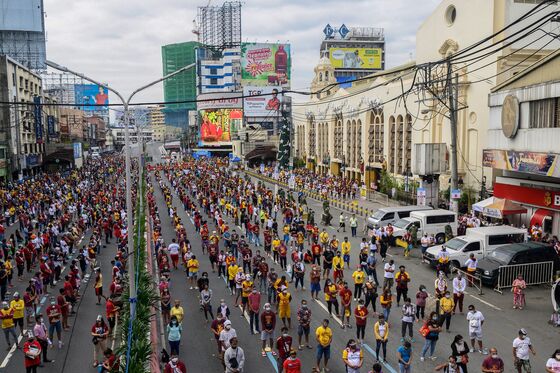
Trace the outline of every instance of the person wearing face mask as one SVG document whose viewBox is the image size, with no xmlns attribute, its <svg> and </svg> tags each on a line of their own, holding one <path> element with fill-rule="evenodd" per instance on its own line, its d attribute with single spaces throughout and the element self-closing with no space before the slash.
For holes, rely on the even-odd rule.
<svg viewBox="0 0 560 373">
<path fill-rule="evenodd" d="M 379 315 L 379 320 L 375 323 L 374 328 L 374 333 L 376 341 L 376 352 L 377 360 L 379 362 L 380 352 L 381 347 L 383 352 L 383 357 L 382 361 L 386 361 L 386 349 L 388 340 L 389 332 L 389 325 L 386 321 L 385 317 L 383 315 Z"/>
<path fill-rule="evenodd" d="M 368 310 L 364 305 L 364 301 L 360 299 L 357 306 L 354 311 L 354 315 L 356 319 L 356 335 L 358 342 L 362 343 L 365 337 L 365 331 L 367 323 L 367 318 L 369 314 Z"/>
<path fill-rule="evenodd" d="M 276 325 L 276 314 L 272 311 L 271 306 L 268 302 L 264 306 L 264 310 L 261 314 L 261 335 L 262 347 L 261 354 L 263 357 L 266 356 L 267 346 L 266 342 L 269 341 L 269 345 L 268 349 L 272 349 L 273 345 L 275 325 Z M 272 350 L 273 355 L 277 354 Z"/>
<path fill-rule="evenodd" d="M 292 348 L 292 342 L 293 342 L 292 338 L 288 333 L 288 328 L 282 326 L 281 331 L 281 336 L 277 338 L 276 343 L 276 348 L 278 352 L 278 367 L 283 367 L 284 362 L 288 357 Z"/>
<path fill-rule="evenodd" d="M 394 283 L 395 275 L 395 266 L 394 261 L 392 258 L 389 262 L 384 265 L 384 277 L 383 288 L 386 289 L 391 289 Z"/>
<path fill-rule="evenodd" d="M 557 349 L 547 361 L 546 364 L 546 372 L 549 373 L 560 373 L 560 349 Z"/>
<path fill-rule="evenodd" d="M 316 371 L 321 372 L 320 365 L 321 361 L 324 356 L 324 369 L 327 370 L 327 365 L 330 358 L 330 350 L 333 334 L 331 328 L 327 325 L 329 325 L 329 319 L 324 319 L 321 326 L 318 327 L 315 332 L 316 339 L 318 343 L 317 347 L 316 360 Z"/>
<path fill-rule="evenodd" d="M 434 282 L 435 294 L 435 296 L 439 299 L 441 299 L 444 295 L 447 290 L 448 286 L 447 281 L 445 277 L 445 275 L 441 270 L 439 273 L 438 271 L 438 276 Z"/>
<path fill-rule="evenodd" d="M 527 331 L 523 328 L 518 331 L 518 337 L 513 340 L 513 355 L 514 365 L 518 373 L 521 373 L 523 369 L 527 373 L 531 373 L 530 354 L 529 356 L 530 351 L 533 355 L 537 355 L 533 347 L 530 339 L 527 335 Z"/>
<path fill-rule="evenodd" d="M 221 331 L 225 328 L 223 326 L 225 319 L 221 313 L 217 313 L 216 317 L 211 324 L 211 330 L 213 334 L 217 344 L 218 351 L 218 355 L 220 355 L 221 351 L 221 345 L 219 340 Z"/>
<path fill-rule="evenodd" d="M 419 320 L 423 320 L 425 316 L 426 299 L 428 298 L 429 294 L 427 293 L 426 288 L 424 285 L 420 285 L 419 290 L 416 294 L 416 317 L 417 321 Z"/>
<path fill-rule="evenodd" d="M 461 272 L 458 272 L 457 276 L 453 280 L 453 302 L 454 300 L 453 314 L 455 314 L 456 307 L 459 306 L 459 310 L 462 315 L 463 311 L 464 292 L 466 288 L 466 281 Z"/>
<path fill-rule="evenodd" d="M 242 348 L 238 346 L 238 341 L 237 337 L 232 337 L 229 342 L 230 345 L 224 354 L 225 370 L 226 373 L 239 373 L 243 372 L 244 368 L 245 360 L 244 352 Z"/>
<path fill-rule="evenodd" d="M 440 365 L 435 368 L 436 371 L 442 371 L 445 373 L 465 373 L 462 368 L 458 365 L 456 360 L 454 356 L 449 356 L 448 360 L 449 361 Z"/>
<path fill-rule="evenodd" d="M 342 328 L 351 328 L 350 322 L 349 322 L 351 314 L 352 291 L 348 288 L 348 284 L 344 281 L 344 286 L 339 292 L 341 300 L 342 312 Z"/>
<path fill-rule="evenodd" d="M 250 326 L 251 334 L 255 334 L 260 333 L 259 322 L 259 316 L 261 301 L 261 294 L 257 290 L 255 286 L 253 286 L 252 290 L 248 298 L 248 306 L 249 310 Z M 256 332 L 255 330 L 254 326 L 256 328 Z"/>
<path fill-rule="evenodd" d="M 30 330 L 27 334 L 27 340 L 23 346 L 23 351 L 25 358 L 24 362 L 27 373 L 37 373 L 37 367 L 39 367 L 41 363 L 41 355 L 42 347 L 36 339 L 33 333 Z"/>
<path fill-rule="evenodd" d="M 490 348 L 490 355 L 484 359 L 481 369 L 483 373 L 504 373 L 504 362 L 498 354 L 497 348 L 492 347 L 494 348 Z"/>
<path fill-rule="evenodd" d="M 298 349 L 301 350 L 303 349 L 302 336 L 305 335 L 306 348 L 312 349 L 309 343 L 310 325 L 311 317 L 312 313 L 307 304 L 307 300 L 302 300 L 300 309 L 298 310 L 297 315 L 299 325 L 298 326 Z"/>
<path fill-rule="evenodd" d="M 436 357 L 432 355 L 434 354 L 438 338 L 441 331 L 441 327 L 439 323 L 439 319 L 436 312 L 431 312 L 426 322 L 425 327 L 426 328 L 425 341 L 423 348 L 422 348 L 420 360 L 423 362 L 429 349 L 430 351 L 429 359 L 430 358 L 435 361 Z"/>
<path fill-rule="evenodd" d="M 62 337 L 62 325 L 61 318 L 62 312 L 61 308 L 57 303 L 54 297 L 51 296 L 50 305 L 46 310 L 47 315 L 49 322 L 49 338 L 52 342 L 53 340 L 55 330 L 58 340 L 58 346 L 60 350 L 63 346 Z M 101 353 L 104 351 L 102 349 Z"/>
<path fill-rule="evenodd" d="M 292 298 L 286 287 L 283 287 L 281 292 L 278 295 L 278 316 L 282 321 L 284 326 L 286 326 L 286 322 L 287 320 L 287 325 L 291 330 L 291 307 L 290 305 Z"/>
<path fill-rule="evenodd" d="M 415 318 L 416 310 L 415 306 L 411 302 L 410 298 L 406 297 L 404 301 L 404 305 L 402 307 L 401 331 L 401 343 L 405 339 L 407 328 L 409 333 L 409 337 L 412 342 L 414 342 L 413 333 L 413 323 Z"/>
<path fill-rule="evenodd" d="M 468 356 L 469 350 L 468 344 L 464 340 L 464 338 L 460 335 L 456 335 L 451 345 L 452 354 L 456 359 L 457 363 L 462 369 L 464 373 L 468 373 L 467 366 L 469 360 Z"/>
<path fill-rule="evenodd" d="M 378 296 L 377 291 L 377 284 L 374 280 L 372 276 L 370 276 L 369 278 L 368 276 L 368 281 L 366 282 L 364 291 L 365 295 L 365 300 L 364 307 L 367 309 L 370 303 L 371 303 L 374 314 L 376 311 L 376 301 Z"/>
<path fill-rule="evenodd" d="M 347 373 L 360 373 L 360 369 L 363 364 L 363 352 L 358 346 L 354 339 L 350 339 L 347 344 L 345 349 L 344 349 L 342 354 L 342 358 L 345 364 Z"/>
<path fill-rule="evenodd" d="M 453 299 L 452 299 L 449 291 L 446 291 L 443 298 L 440 299 L 440 323 L 443 327 L 443 323 L 445 322 L 446 332 L 449 332 L 449 329 L 453 310 L 455 305 Z"/>
<path fill-rule="evenodd" d="M 2 329 L 4 333 L 7 345 L 7 350 L 11 349 L 12 345 L 10 341 L 10 335 L 13 335 L 14 344 L 18 345 L 17 335 L 16 335 L 14 319 L 14 311 L 5 300 L 2 304 L 2 308 L 0 311 L 0 318 L 2 321 Z"/>
<path fill-rule="evenodd" d="M 297 357 L 297 353 L 295 349 L 291 349 L 289 357 L 285 360 L 282 367 L 283 369 L 283 373 L 301 373 L 301 360 Z"/>
<path fill-rule="evenodd" d="M 172 355 L 170 360 L 166 365 L 164 369 L 164 373 L 186 373 L 186 368 L 185 364 L 181 361 L 179 359 L 177 355 Z"/>
<path fill-rule="evenodd" d="M 224 324 L 224 329 L 220 333 L 219 340 L 221 348 L 222 363 L 226 366 L 226 363 L 224 355 L 225 351 L 230 347 L 230 342 L 232 338 L 236 338 L 237 336 L 236 330 L 232 326 L 230 320 L 225 320 L 223 326 Z"/>
<path fill-rule="evenodd" d="M 168 340 L 170 347 L 170 352 L 173 356 L 173 354 L 178 355 L 182 332 L 182 327 L 177 320 L 176 316 L 172 316 L 170 321 L 166 328 L 168 336 Z"/>
<path fill-rule="evenodd" d="M 98 315 L 95 324 L 91 327 L 92 342 L 94 345 L 94 354 L 93 358 L 94 360 L 93 366 L 97 367 L 99 363 L 98 356 L 102 356 L 106 348 L 106 340 L 109 333 L 109 329 L 101 315 Z"/>
<path fill-rule="evenodd" d="M 344 261 L 341 255 L 341 251 L 337 251 L 335 257 L 334 257 L 332 262 L 334 270 L 333 276 L 335 283 L 339 279 L 343 279 L 344 277 L 343 270 L 344 272 Z"/>
</svg>

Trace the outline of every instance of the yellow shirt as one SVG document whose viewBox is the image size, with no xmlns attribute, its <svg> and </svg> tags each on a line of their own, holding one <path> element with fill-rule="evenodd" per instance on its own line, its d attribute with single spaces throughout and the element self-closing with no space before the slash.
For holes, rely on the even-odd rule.
<svg viewBox="0 0 560 373">
<path fill-rule="evenodd" d="M 184 311 L 182 306 L 177 307 L 173 306 L 171 309 L 170 313 L 170 317 L 175 316 L 176 316 L 179 323 L 181 323 L 184 317 Z"/>
<path fill-rule="evenodd" d="M 95 288 L 101 288 L 103 286 L 102 275 L 103 274 L 99 273 L 98 281 L 96 281 L 95 286 Z"/>
<path fill-rule="evenodd" d="M 285 294 L 282 291 L 279 295 L 278 293 L 278 302 L 279 306 L 285 306 L 283 307 L 289 306 L 291 298 L 290 292 Z"/>
<path fill-rule="evenodd" d="M 341 253 L 344 255 L 349 255 L 350 253 L 351 247 L 351 243 L 349 242 L 342 242 L 341 247 Z"/>
<path fill-rule="evenodd" d="M 189 259 L 187 263 L 187 267 L 191 273 L 197 273 L 199 268 L 199 263 L 197 259 Z"/>
<path fill-rule="evenodd" d="M 451 298 L 442 297 L 440 300 L 440 313 L 442 314 L 446 313 L 450 313 L 453 311 L 454 303 L 453 299 Z"/>
<path fill-rule="evenodd" d="M 13 315 L 15 319 L 19 319 L 24 317 L 24 313 L 25 305 L 24 301 L 21 299 L 17 301 L 13 299 L 10 303 L 10 309 L 11 307 L 14 311 L 14 315 Z"/>
<path fill-rule="evenodd" d="M 388 339 L 389 331 L 389 325 L 386 321 L 383 325 L 379 321 L 375 323 L 374 328 L 374 332 L 376 340 L 382 340 L 386 341 Z"/>
<path fill-rule="evenodd" d="M 272 243 L 272 247 L 273 251 L 277 251 L 277 250 L 280 245 L 280 240 L 278 239 L 273 239 L 271 245 Z"/>
<path fill-rule="evenodd" d="M 2 329 L 10 328 L 14 326 L 13 316 L 8 318 L 3 318 L 2 321 Z M 2 316 L 11 314 L 12 310 L 11 308 L 10 308 L 6 310 L 2 309 L 1 308 L 0 313 Z"/>
<path fill-rule="evenodd" d="M 248 297 L 250 294 L 252 290 L 253 282 L 251 281 L 243 281 L 242 284 L 242 296 L 244 297 Z"/>
<path fill-rule="evenodd" d="M 317 328 L 315 333 L 316 337 L 320 344 L 324 347 L 329 346 L 332 340 L 332 330 L 328 327 L 323 327 L 322 325 Z"/>
<path fill-rule="evenodd" d="M 288 225 L 284 225 L 283 229 L 283 233 L 285 234 L 289 234 L 290 232 L 290 227 Z"/>
<path fill-rule="evenodd" d="M 356 270 L 352 275 L 353 278 L 355 283 L 358 284 L 363 284 L 365 279 L 365 276 L 363 271 L 360 271 Z"/>
<path fill-rule="evenodd" d="M 344 267 L 344 262 L 342 257 L 336 256 L 333 259 L 332 264 L 333 262 L 333 267 L 335 270 L 338 269 L 343 269 Z"/>
<path fill-rule="evenodd" d="M 234 280 L 237 273 L 239 267 L 235 264 L 234 265 L 230 265 L 228 268 L 228 280 Z"/>
<path fill-rule="evenodd" d="M 319 236 L 321 242 L 323 243 L 327 243 L 329 239 L 329 234 L 325 231 L 323 232 L 321 232 Z"/>
</svg>

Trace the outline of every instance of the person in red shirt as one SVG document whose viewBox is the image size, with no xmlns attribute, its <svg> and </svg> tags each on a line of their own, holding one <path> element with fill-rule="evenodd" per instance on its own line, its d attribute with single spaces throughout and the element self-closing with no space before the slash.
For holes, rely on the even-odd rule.
<svg viewBox="0 0 560 373">
<path fill-rule="evenodd" d="M 69 330 L 68 320 L 69 310 L 70 303 L 66 300 L 65 294 L 65 290 L 66 289 L 63 288 L 59 289 L 59 294 L 57 298 L 57 304 L 59 305 L 61 309 L 62 321 L 62 326 L 65 331 Z"/>
<path fill-rule="evenodd" d="M 116 307 L 114 303 L 113 298 L 111 295 L 110 297 L 106 299 L 106 315 L 109 325 L 109 334 L 111 334 L 115 326 L 116 316 L 120 308 Z"/>
<path fill-rule="evenodd" d="M 281 327 L 281 335 L 276 341 L 276 348 L 278 352 L 278 366 L 283 367 L 284 362 L 288 357 L 290 353 L 292 344 L 292 337 L 288 333 L 288 327 Z"/>
<path fill-rule="evenodd" d="M 352 291 L 348 287 L 347 282 L 344 282 L 344 287 L 338 292 L 341 298 L 342 312 L 342 328 L 346 327 L 351 328 L 351 326 L 349 322 L 351 313 L 351 309 Z M 345 322 L 346 319 L 346 324 Z"/>
<path fill-rule="evenodd" d="M 24 364 L 27 373 L 37 373 L 37 367 L 39 367 L 41 363 L 41 353 L 42 349 L 41 346 L 34 336 L 33 332 L 29 331 L 27 335 L 28 340 L 24 344 L 23 348 L 24 358 Z"/>
<path fill-rule="evenodd" d="M 102 368 L 101 372 L 118 372 L 119 364 L 119 363 L 116 356 L 113 352 L 111 348 L 107 348 L 104 352 L 104 360 L 102 364 L 100 365 Z"/>
<path fill-rule="evenodd" d="M 314 242 L 311 247 L 311 249 L 313 256 L 313 264 L 321 265 L 321 261 L 322 249 L 318 242 L 314 241 Z"/>
<path fill-rule="evenodd" d="M 171 359 L 170 360 L 166 365 L 164 369 L 164 373 L 186 373 L 186 368 L 185 364 L 181 361 L 179 359 L 176 355 L 172 355 Z"/>
<path fill-rule="evenodd" d="M 302 365 L 300 360 L 301 359 L 297 358 L 297 354 L 295 349 L 291 349 L 290 352 L 289 356 L 284 362 L 282 366 L 283 370 L 284 373 L 301 373 L 301 369 Z"/>
<path fill-rule="evenodd" d="M 49 322 L 49 339 L 53 342 L 54 331 L 56 330 L 58 341 L 58 345 L 61 349 L 63 344 L 62 339 L 62 325 L 61 320 L 62 312 L 61 308 L 57 303 L 54 297 L 51 297 L 50 305 L 47 307 L 46 311 Z"/>
<path fill-rule="evenodd" d="M 361 343 L 365 337 L 365 330 L 367 323 L 367 319 L 369 312 L 365 306 L 364 308 L 364 302 L 361 298 L 358 302 L 358 306 L 355 308 L 354 313 L 356 320 L 356 333 L 358 341 Z"/>
</svg>

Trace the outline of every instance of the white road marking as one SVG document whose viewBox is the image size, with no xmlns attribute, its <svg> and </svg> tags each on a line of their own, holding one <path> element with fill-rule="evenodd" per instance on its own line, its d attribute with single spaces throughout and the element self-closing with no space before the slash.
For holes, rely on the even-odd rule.
<svg viewBox="0 0 560 373">
<path fill-rule="evenodd" d="M 328 309 L 326 305 L 321 301 L 317 299 L 314 299 L 316 303 L 328 313 Z M 341 320 L 337 316 L 333 314 L 332 317 L 338 324 L 342 326 L 343 324 Z"/>
<path fill-rule="evenodd" d="M 17 344 L 13 344 L 7 355 L 0 366 L 0 368 L 5 368 L 9 362 L 11 358 L 15 352 L 17 348 Z M 27 332 L 27 331 L 28 330 L 24 329 L 22 334 L 19 335 L 17 340 L 18 344 L 22 341 L 23 337 Z"/>
<path fill-rule="evenodd" d="M 466 294 L 475 299 L 492 308 L 498 311 L 502 311 L 502 309 L 482 299 L 481 298 L 471 294 L 469 294 L 466 292 L 465 292 Z"/>
</svg>

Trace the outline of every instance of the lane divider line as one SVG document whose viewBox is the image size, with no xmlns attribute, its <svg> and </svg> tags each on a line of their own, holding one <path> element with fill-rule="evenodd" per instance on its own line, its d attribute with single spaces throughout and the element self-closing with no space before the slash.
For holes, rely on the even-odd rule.
<svg viewBox="0 0 560 373">
<path fill-rule="evenodd" d="M 5 368 L 8 364 L 10 360 L 15 352 L 19 344 L 22 340 L 24 335 L 26 334 L 28 330 L 26 329 L 23 330 L 23 336 L 21 333 L 18 337 L 17 342 L 17 346 L 16 344 L 12 345 L 12 346 L 7 355 L 0 366 L 0 368 Z"/>
<path fill-rule="evenodd" d="M 378 360 L 378 357 L 375 352 L 369 345 L 364 343 L 362 346 L 363 346 L 365 350 L 369 353 L 377 360 Z M 397 371 L 390 365 L 386 362 L 381 360 L 378 361 L 385 366 L 390 373 L 397 373 Z"/>
</svg>

